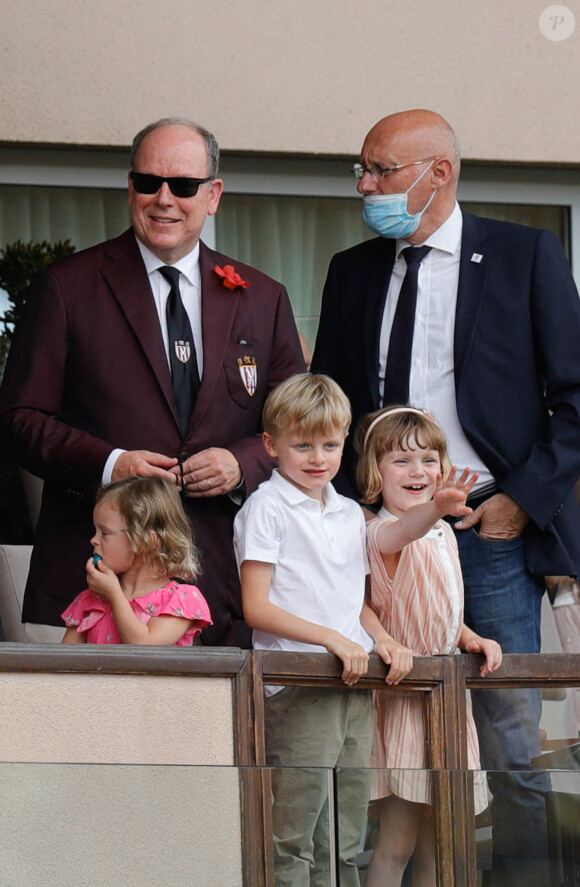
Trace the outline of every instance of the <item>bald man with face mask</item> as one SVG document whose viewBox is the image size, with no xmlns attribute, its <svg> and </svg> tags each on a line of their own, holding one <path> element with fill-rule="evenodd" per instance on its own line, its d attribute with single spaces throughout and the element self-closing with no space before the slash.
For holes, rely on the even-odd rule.
<svg viewBox="0 0 580 887">
<path fill-rule="evenodd" d="M 465 621 L 477 632 L 500 642 L 505 653 L 537 653 L 540 649 L 540 616 L 545 574 L 577 575 L 580 571 L 580 514 L 573 489 L 580 470 L 580 303 L 564 250 L 552 232 L 481 218 L 462 211 L 456 200 L 460 163 L 459 143 L 448 121 L 430 110 L 412 110 L 384 117 L 367 134 L 355 169 L 365 222 L 379 236 L 334 256 L 327 276 L 312 371 L 331 375 L 344 389 L 353 405 L 353 429 L 363 415 L 391 402 L 406 402 L 430 409 L 447 433 L 452 463 L 478 471 L 481 477 L 468 502 L 474 513 L 455 524 L 465 584 Z M 494 842 L 493 885 L 548 885 L 545 792 L 551 787 L 547 775 L 530 772 L 530 760 L 540 751 L 539 724 L 542 701 L 538 690 L 473 692 L 483 768 L 490 771 Z M 343 465 L 341 492 L 356 496 L 355 455 L 350 435 Z M 405 280 L 413 265 L 413 287 Z"/>
</svg>

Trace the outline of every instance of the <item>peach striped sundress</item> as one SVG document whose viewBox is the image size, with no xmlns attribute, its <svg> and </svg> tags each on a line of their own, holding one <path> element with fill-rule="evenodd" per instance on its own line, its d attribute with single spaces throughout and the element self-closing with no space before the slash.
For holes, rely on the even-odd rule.
<svg viewBox="0 0 580 887">
<path fill-rule="evenodd" d="M 383 520 L 392 521 L 397 519 L 382 508 L 377 518 L 367 524 L 367 542 L 371 574 L 371 604 L 385 629 L 399 642 L 412 649 L 415 655 L 423 656 L 455 653 L 463 620 L 463 584 L 456 541 L 451 527 L 444 521 L 439 521 L 425 536 L 406 546 L 401 552 L 395 576 L 390 578 L 376 540 L 378 530 Z M 424 769 L 427 765 L 427 756 L 422 694 L 383 689 L 374 692 L 375 726 L 371 764 L 373 771 L 371 798 L 375 799 L 394 794 L 409 801 L 432 804 L 431 781 Z M 468 696 L 467 744 L 469 768 L 479 771 L 479 746 Z M 485 774 L 476 771 L 474 775 L 475 810 L 480 813 L 488 804 Z"/>
</svg>

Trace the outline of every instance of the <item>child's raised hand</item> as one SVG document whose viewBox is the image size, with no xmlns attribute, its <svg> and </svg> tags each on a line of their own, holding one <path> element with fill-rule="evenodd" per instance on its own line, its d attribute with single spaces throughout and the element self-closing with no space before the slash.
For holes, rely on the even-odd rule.
<svg viewBox="0 0 580 887">
<path fill-rule="evenodd" d="M 388 685 L 396 685 L 411 671 L 413 664 L 413 651 L 390 638 L 382 639 L 375 644 L 375 651 L 390 668 L 385 680 Z"/>
<path fill-rule="evenodd" d="M 473 511 L 466 503 L 467 497 L 477 481 L 479 476 L 478 472 L 471 472 L 470 468 L 465 468 L 459 477 L 457 476 L 458 470 L 454 465 L 444 483 L 440 474 L 438 475 L 434 500 L 435 508 L 440 515 L 460 516 L 469 514 Z"/>
<path fill-rule="evenodd" d="M 342 679 L 347 685 L 352 686 L 367 672 L 368 668 L 369 655 L 362 646 L 348 639 L 337 632 L 333 632 L 331 639 L 326 644 L 328 651 L 334 654 L 342 661 L 343 667 Z"/>
<path fill-rule="evenodd" d="M 502 650 L 500 645 L 492 639 L 477 636 L 472 638 L 464 647 L 465 651 L 471 653 L 480 653 L 484 655 L 486 659 L 485 664 L 481 667 L 480 673 L 483 678 L 488 674 L 497 671 L 501 665 L 502 661 Z"/>
<path fill-rule="evenodd" d="M 86 566 L 88 587 L 94 592 L 110 601 L 117 594 L 123 594 L 119 581 L 115 573 L 106 566 L 101 558 L 96 565 L 92 556 L 88 560 Z"/>
</svg>

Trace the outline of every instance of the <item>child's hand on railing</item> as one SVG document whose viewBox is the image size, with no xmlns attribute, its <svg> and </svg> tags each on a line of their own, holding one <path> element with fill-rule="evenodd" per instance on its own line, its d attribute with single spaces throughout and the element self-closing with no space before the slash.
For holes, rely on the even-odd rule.
<svg viewBox="0 0 580 887">
<path fill-rule="evenodd" d="M 344 666 L 342 675 L 342 679 L 347 685 L 352 686 L 366 673 L 368 669 L 369 655 L 361 645 L 349 640 L 338 632 L 332 632 L 331 638 L 326 644 L 327 649 L 341 660 Z"/>
<path fill-rule="evenodd" d="M 483 654 L 487 660 L 480 670 L 481 678 L 489 674 L 498 670 L 502 662 L 502 650 L 500 645 L 492 639 L 475 636 L 470 639 L 466 644 L 464 648 L 466 652 Z"/>
<path fill-rule="evenodd" d="M 413 664 L 413 654 L 412 650 L 395 641 L 393 638 L 379 640 L 375 645 L 375 651 L 389 667 L 389 670 L 385 680 L 388 685 L 396 685 L 411 671 Z"/>
</svg>

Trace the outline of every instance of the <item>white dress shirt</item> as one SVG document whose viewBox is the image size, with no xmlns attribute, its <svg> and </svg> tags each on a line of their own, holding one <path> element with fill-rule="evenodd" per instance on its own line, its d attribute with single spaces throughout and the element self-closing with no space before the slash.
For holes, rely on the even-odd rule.
<svg viewBox="0 0 580 887">
<path fill-rule="evenodd" d="M 182 301 L 190 321 L 197 357 L 197 362 L 200 380 L 203 373 L 203 348 L 201 310 L 201 275 L 199 261 L 199 241 L 191 252 L 171 266 L 181 272 L 179 284 Z M 166 306 L 170 288 L 170 284 L 158 270 L 166 265 L 150 250 L 137 239 L 137 243 L 143 259 L 148 276 L 160 323 L 164 343 L 169 365 L 169 350 L 166 313 Z"/>
<path fill-rule="evenodd" d="M 409 403 L 429 409 L 444 430 L 447 437 L 451 462 L 462 469 L 468 467 L 480 474 L 476 489 L 493 480 L 492 476 L 471 445 L 461 427 L 457 413 L 454 373 L 453 347 L 463 219 L 457 202 L 451 216 L 423 244 L 432 247 L 420 264 L 409 386 Z M 407 267 L 401 251 L 412 244 L 405 240 L 396 240 L 396 257 L 388 289 L 382 321 L 379 352 L 379 393 L 382 401 L 390 332 L 400 291 Z"/>
</svg>

